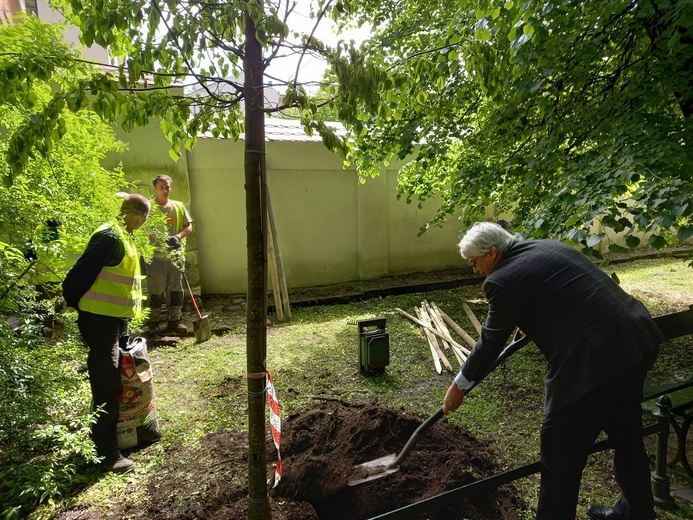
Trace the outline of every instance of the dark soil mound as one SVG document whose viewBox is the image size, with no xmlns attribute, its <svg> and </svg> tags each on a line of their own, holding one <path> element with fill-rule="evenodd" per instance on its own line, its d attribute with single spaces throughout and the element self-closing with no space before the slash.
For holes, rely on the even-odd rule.
<svg viewBox="0 0 693 520">
<path fill-rule="evenodd" d="M 425 418 L 408 415 L 396 410 L 383 409 L 374 404 L 355 405 L 337 401 L 325 401 L 320 407 L 291 414 L 285 419 L 282 443 L 283 478 L 272 494 L 276 497 L 284 497 L 311 503 L 320 520 L 358 520 L 372 517 L 447 491 L 498 472 L 488 447 L 473 438 L 468 432 L 441 420 L 421 436 L 414 450 L 405 458 L 399 472 L 352 487 L 346 484 L 351 480 L 363 477 L 353 466 L 400 451 Z M 430 511 L 423 517 L 430 520 L 479 519 L 515 519 L 522 504 L 511 485 L 477 496 L 442 511 Z"/>
</svg>

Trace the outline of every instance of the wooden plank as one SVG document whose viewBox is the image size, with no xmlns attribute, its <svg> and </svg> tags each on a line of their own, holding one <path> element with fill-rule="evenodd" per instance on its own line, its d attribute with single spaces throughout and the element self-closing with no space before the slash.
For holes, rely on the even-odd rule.
<svg viewBox="0 0 693 520">
<path fill-rule="evenodd" d="M 432 346 L 435 350 L 443 365 L 447 369 L 451 372 L 453 372 L 453 368 L 449 361 L 445 355 L 438 342 L 438 338 L 433 334 L 429 331 L 435 330 L 432 326 L 429 316 L 422 304 L 422 307 L 418 309 L 418 313 L 420 318 L 427 326 L 425 330 L 427 335 L 430 335 L 430 341 Z"/>
<path fill-rule="evenodd" d="M 284 322 L 284 310 L 282 304 L 281 297 L 276 258 L 273 242 L 271 226 L 268 226 L 267 234 L 267 248 L 268 262 L 272 284 L 272 289 L 275 305 L 275 311 L 279 322 Z"/>
<path fill-rule="evenodd" d="M 399 308 L 395 308 L 396 311 L 409 319 L 420 326 L 425 328 L 437 336 L 442 338 L 442 333 L 428 325 L 427 326 L 424 322 Z M 457 343 L 453 341 L 452 344 L 461 350 L 468 353 L 468 350 Z"/>
<path fill-rule="evenodd" d="M 471 349 L 476 345 L 476 341 L 453 320 L 443 311 L 436 306 L 436 310 L 438 311 L 445 322 L 452 327 L 455 331 L 467 344 Z M 464 349 L 468 355 L 469 354 L 469 350 Z"/>
<path fill-rule="evenodd" d="M 428 342 L 429 346 L 433 359 L 436 371 L 440 375 L 442 372 L 442 367 L 438 351 L 437 341 L 434 335 L 429 332 L 426 327 L 423 327 L 423 330 Z M 415 307 L 415 312 L 421 319 L 421 310 L 417 307 Z"/>
<path fill-rule="evenodd" d="M 472 324 L 479 335 L 481 334 L 481 324 L 467 303 L 463 301 L 462 306 L 465 312 L 472 323 Z"/>
<path fill-rule="evenodd" d="M 449 350 L 451 349 L 451 345 L 447 339 L 452 340 L 449 332 L 444 322 L 434 311 L 427 300 L 423 300 L 421 303 L 422 308 L 427 316 L 429 317 L 429 324 L 441 332 L 443 336 L 441 339 L 442 345 L 445 351 Z"/>
<path fill-rule="evenodd" d="M 690 309 L 672 314 L 658 316 L 653 318 L 654 321 L 668 340 L 691 334 L 693 334 L 693 304 Z"/>
</svg>

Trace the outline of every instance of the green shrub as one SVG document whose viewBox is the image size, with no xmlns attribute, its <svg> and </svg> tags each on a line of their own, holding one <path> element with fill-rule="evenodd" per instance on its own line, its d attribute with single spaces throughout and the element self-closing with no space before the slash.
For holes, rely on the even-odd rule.
<svg viewBox="0 0 693 520">
<path fill-rule="evenodd" d="M 59 497 L 74 484 L 76 470 L 80 466 L 97 460 L 89 434 L 92 419 L 87 375 L 75 369 L 76 364 L 84 362 L 86 351 L 79 343 L 71 340 L 48 339 L 43 323 L 45 315 L 39 310 L 24 309 L 14 315 L 20 326 L 15 332 L 4 319 L 0 327 L 0 421 L 3 425 L 0 435 L 0 503 L 4 504 L 0 513 L 5 519 L 21 517 L 41 503 Z M 71 323 L 60 320 L 56 334 L 64 334 L 64 327 L 71 328 Z"/>
</svg>

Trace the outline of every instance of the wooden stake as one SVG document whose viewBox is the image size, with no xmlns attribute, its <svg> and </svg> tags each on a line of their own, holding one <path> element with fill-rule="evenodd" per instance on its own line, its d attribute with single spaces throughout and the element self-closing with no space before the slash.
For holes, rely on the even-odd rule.
<svg viewBox="0 0 693 520">
<path fill-rule="evenodd" d="M 277 261 L 274 248 L 271 226 L 268 226 L 268 242 L 267 246 L 268 262 L 272 284 L 272 289 L 275 305 L 275 309 L 278 321 L 283 323 L 284 319 L 284 313 L 281 298 L 277 267 Z"/>
<path fill-rule="evenodd" d="M 448 340 L 448 337 L 451 341 L 452 339 L 442 319 L 437 316 L 435 312 L 431 307 L 428 301 L 424 300 L 421 303 L 421 304 L 425 314 L 429 319 L 428 323 L 434 328 L 437 328 L 443 335 L 445 339 L 441 339 L 442 345 L 445 350 L 450 350 L 451 346 Z"/>
<path fill-rule="evenodd" d="M 474 314 L 469 306 L 466 302 L 462 302 L 462 306 L 465 312 L 479 335 L 481 334 L 481 324 Z"/>
<path fill-rule="evenodd" d="M 459 350 L 459 348 L 453 345 L 451 348 L 460 366 L 464 365 L 465 362 L 467 357 L 463 352 Z"/>
<path fill-rule="evenodd" d="M 266 191 L 266 203 L 268 216 L 269 228 L 272 238 L 272 242 L 274 249 L 277 268 L 277 277 L 279 281 L 279 288 L 283 309 L 283 313 L 289 321 L 291 318 L 291 312 L 288 291 L 284 269 L 282 256 L 276 229 L 275 221 L 270 199 L 269 188 Z"/>
<path fill-rule="evenodd" d="M 448 339 L 446 342 L 449 345 L 460 365 L 463 365 L 467 355 L 457 347 L 440 313 L 440 311 L 435 302 L 431 302 L 429 305 L 427 301 L 429 313 L 431 316 L 438 329 L 446 335 Z"/>
<path fill-rule="evenodd" d="M 431 332 L 437 336 L 442 338 L 442 333 L 426 324 L 424 322 L 399 308 L 395 308 L 395 310 L 415 323 L 422 327 L 427 328 Z M 454 341 L 452 341 L 451 344 L 459 348 L 460 350 L 469 353 L 468 349 L 465 348 Z"/>
<path fill-rule="evenodd" d="M 444 321 L 453 328 L 467 344 L 468 346 L 472 348 L 476 345 L 476 341 L 453 320 L 444 312 L 435 305 L 435 308 L 440 314 Z M 466 352 L 469 354 L 469 351 Z"/>
<path fill-rule="evenodd" d="M 427 338 L 436 369 L 437 373 L 441 375 L 442 371 L 441 361 L 447 367 L 449 363 L 440 349 L 436 336 L 432 334 L 428 328 L 424 327 L 423 330 Z M 423 321 L 423 310 L 415 306 L 415 311 L 418 317 Z"/>
</svg>

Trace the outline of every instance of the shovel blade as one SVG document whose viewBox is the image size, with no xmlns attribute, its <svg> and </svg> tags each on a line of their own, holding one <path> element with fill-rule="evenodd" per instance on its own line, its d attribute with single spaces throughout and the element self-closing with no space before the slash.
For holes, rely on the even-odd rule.
<svg viewBox="0 0 693 520">
<path fill-rule="evenodd" d="M 196 342 L 200 343 L 208 340 L 212 337 L 211 329 L 207 315 L 206 315 L 197 320 L 193 320 L 193 327 L 196 339 Z"/>
<path fill-rule="evenodd" d="M 354 467 L 355 478 L 348 482 L 348 486 L 355 486 L 367 482 L 378 479 L 391 474 L 399 470 L 399 466 L 394 465 L 396 458 L 396 453 L 364 463 L 360 464 Z"/>
</svg>

